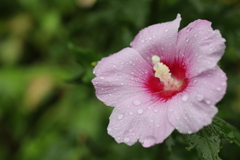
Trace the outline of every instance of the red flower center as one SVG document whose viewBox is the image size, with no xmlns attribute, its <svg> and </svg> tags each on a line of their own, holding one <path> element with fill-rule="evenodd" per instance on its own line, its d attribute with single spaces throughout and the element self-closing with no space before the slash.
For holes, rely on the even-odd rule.
<svg viewBox="0 0 240 160">
<path fill-rule="evenodd" d="M 176 60 L 174 63 L 170 64 L 169 64 L 166 62 L 161 62 L 164 64 L 170 69 L 170 72 L 172 76 L 175 80 L 180 82 L 180 84 L 176 89 L 176 87 L 172 89 L 166 90 L 166 86 L 163 85 L 165 84 L 161 82 L 160 79 L 154 76 L 155 72 L 154 69 L 151 74 L 149 74 L 148 78 L 145 84 L 145 86 L 148 92 L 155 96 L 160 100 L 162 100 L 166 101 L 170 99 L 177 94 L 183 91 L 187 86 L 189 82 L 188 78 L 186 76 L 186 68 L 185 64 L 181 61 L 180 60 Z"/>
</svg>

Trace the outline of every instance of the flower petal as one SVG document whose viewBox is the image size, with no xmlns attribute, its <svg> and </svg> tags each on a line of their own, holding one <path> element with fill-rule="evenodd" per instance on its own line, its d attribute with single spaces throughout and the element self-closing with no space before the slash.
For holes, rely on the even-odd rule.
<svg viewBox="0 0 240 160">
<path fill-rule="evenodd" d="M 177 130 L 182 133 L 191 133 L 196 132 L 205 126 L 210 124 L 212 121 L 212 119 L 218 110 L 215 106 L 216 103 L 221 100 L 226 91 L 226 76 L 224 72 L 217 66 L 215 68 L 206 71 L 193 78 L 190 83 L 188 88 L 182 93 L 174 97 L 170 102 L 168 113 L 168 117 L 170 122 L 174 125 Z"/>
<path fill-rule="evenodd" d="M 153 55 L 157 55 L 162 59 L 160 60 L 165 60 L 169 62 L 173 61 L 176 51 L 176 47 L 178 31 L 181 19 L 180 15 L 178 14 L 176 19 L 170 22 L 162 23 L 153 25 L 146 28 L 142 29 L 131 43 L 130 45 L 135 49 L 141 54 L 143 58 L 147 60 L 149 64 L 153 64 L 152 63 L 151 59 Z"/>
<path fill-rule="evenodd" d="M 177 50 L 178 58 L 183 58 L 188 68 L 188 72 L 190 78 L 208 69 L 215 67 L 222 56 L 225 50 L 225 39 L 223 38 L 218 30 L 213 30 L 211 26 L 211 22 L 204 20 L 196 20 L 188 25 L 188 26 L 182 29 L 179 33 L 177 43 Z"/>
<path fill-rule="evenodd" d="M 94 69 L 94 72 L 96 76 L 92 81 L 96 90 L 96 96 L 107 105 L 115 107 L 119 103 L 128 98 L 135 95 L 136 93 L 140 93 L 145 90 L 143 81 L 149 76 L 147 76 L 152 70 L 151 66 L 133 49 L 131 48 L 125 48 L 119 52 L 106 58 L 103 58 Z"/>
<path fill-rule="evenodd" d="M 118 143 L 125 143 L 129 145 L 133 145 L 138 139 L 144 147 L 149 147 L 155 144 L 163 142 L 171 133 L 175 129 L 168 120 L 167 115 L 167 107 L 164 103 L 160 104 L 157 102 L 154 103 L 152 97 L 148 94 L 141 94 L 127 99 L 121 103 L 116 106 L 112 113 L 110 117 L 110 122 L 108 128 L 108 133 L 115 138 Z"/>
</svg>

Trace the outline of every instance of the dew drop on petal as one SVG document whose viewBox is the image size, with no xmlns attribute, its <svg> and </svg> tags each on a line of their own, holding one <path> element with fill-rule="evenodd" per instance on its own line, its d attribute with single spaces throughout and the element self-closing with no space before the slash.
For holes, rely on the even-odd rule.
<svg viewBox="0 0 240 160">
<path fill-rule="evenodd" d="M 143 109 L 139 109 L 138 112 L 138 114 L 142 114 L 143 113 Z"/>
<path fill-rule="evenodd" d="M 208 99 L 206 102 L 207 104 L 211 104 L 211 103 Z"/>
<path fill-rule="evenodd" d="M 141 104 L 142 102 L 139 100 L 135 100 L 134 99 L 133 104 L 137 106 Z"/>
<path fill-rule="evenodd" d="M 182 100 L 186 102 L 189 98 L 190 97 L 186 94 L 182 96 Z"/>
<path fill-rule="evenodd" d="M 197 100 L 200 101 L 202 101 L 204 99 L 204 95 L 200 94 L 197 95 Z"/>
<path fill-rule="evenodd" d="M 123 118 L 124 115 L 123 114 L 119 114 L 117 117 L 119 120 Z"/>
<path fill-rule="evenodd" d="M 130 142 L 130 138 L 128 137 L 124 137 L 124 142 L 126 143 Z"/>
<path fill-rule="evenodd" d="M 143 140 L 143 144 L 141 144 L 145 147 L 149 147 L 155 144 L 157 140 L 156 139 L 155 137 L 150 136 L 148 137 Z"/>
</svg>

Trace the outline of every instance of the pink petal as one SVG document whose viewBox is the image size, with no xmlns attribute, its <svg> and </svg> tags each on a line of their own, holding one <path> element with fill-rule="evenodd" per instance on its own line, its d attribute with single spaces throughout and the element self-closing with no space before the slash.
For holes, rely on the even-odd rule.
<svg viewBox="0 0 240 160">
<path fill-rule="evenodd" d="M 162 23 L 153 25 L 143 29 L 138 34 L 135 38 L 131 43 L 130 45 L 135 49 L 141 54 L 143 58 L 147 60 L 149 64 L 153 64 L 152 63 L 151 59 L 153 55 L 157 55 L 162 59 L 160 60 L 165 60 L 169 62 L 171 62 L 175 59 L 172 57 L 175 57 L 177 40 L 178 30 L 180 24 L 181 18 L 179 14 L 178 14 L 177 18 L 174 20 L 170 22 Z"/>
<path fill-rule="evenodd" d="M 163 103 L 158 102 L 153 99 L 149 94 L 141 94 L 127 99 L 117 105 L 113 111 L 110 118 L 110 122 L 108 128 L 108 133 L 115 138 L 118 143 L 125 143 L 129 145 L 133 145 L 138 139 L 144 147 L 149 147 L 155 144 L 163 142 L 171 133 L 175 129 L 169 122 L 167 116 L 167 106 Z"/>
<path fill-rule="evenodd" d="M 170 102 L 168 113 L 168 117 L 170 122 L 174 125 L 177 130 L 182 133 L 191 133 L 196 132 L 205 126 L 211 124 L 212 119 L 218 110 L 215 106 L 216 103 L 221 100 L 226 91 L 226 76 L 224 72 L 217 66 L 212 69 L 204 72 L 193 78 L 190 83 L 188 88 L 183 92 L 175 96 Z"/>
<path fill-rule="evenodd" d="M 95 87 L 96 91 L 96 96 L 107 105 L 115 107 L 119 103 L 130 97 L 135 95 L 136 93 L 140 93 L 144 91 L 143 82 L 149 76 L 147 76 L 152 70 L 151 66 L 142 58 L 140 54 L 137 53 L 134 49 L 130 48 L 126 48 L 106 58 L 103 58 L 94 69 L 94 72 L 96 76 L 92 81 Z"/>
<path fill-rule="evenodd" d="M 225 49 L 225 39 L 221 37 L 221 33 L 217 30 L 213 30 L 211 26 L 211 22 L 204 20 L 196 20 L 188 25 L 188 26 L 184 28 L 179 32 L 177 44 L 177 50 L 178 58 L 183 58 L 188 68 L 188 73 L 190 77 L 192 77 L 208 69 L 210 69 L 216 66 L 218 61 L 219 61 L 223 54 Z"/>
</svg>

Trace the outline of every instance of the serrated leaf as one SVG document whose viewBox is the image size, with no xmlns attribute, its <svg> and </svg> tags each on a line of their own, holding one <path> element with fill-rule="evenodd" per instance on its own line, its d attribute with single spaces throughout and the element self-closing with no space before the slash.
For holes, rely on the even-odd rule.
<svg viewBox="0 0 240 160">
<path fill-rule="evenodd" d="M 206 127 L 205 128 L 198 132 L 193 134 L 189 134 L 183 135 L 183 140 L 190 146 L 186 148 L 188 149 L 186 150 L 190 150 L 194 148 L 197 150 L 198 155 L 201 160 L 221 160 L 218 155 L 218 153 L 220 149 L 220 144 L 221 140 L 218 135 L 216 135 L 212 126 L 211 125 Z"/>
<path fill-rule="evenodd" d="M 214 125 L 215 129 L 221 137 L 223 137 L 229 141 L 230 143 L 234 142 L 235 143 L 239 146 L 240 146 L 240 133 L 235 127 L 218 117 L 215 117 L 213 121 L 213 124 L 211 125 Z"/>
<path fill-rule="evenodd" d="M 240 134 L 238 130 L 234 127 L 223 120 L 217 117 L 215 117 L 212 124 L 204 128 L 198 132 L 193 134 L 183 135 L 183 141 L 187 143 L 189 146 L 185 149 L 190 150 L 194 148 L 197 150 L 198 155 L 201 160 L 220 160 L 218 154 L 220 150 L 220 145 L 222 137 L 223 138 L 227 139 L 230 143 L 234 142 L 238 145 L 240 146 Z"/>
</svg>

